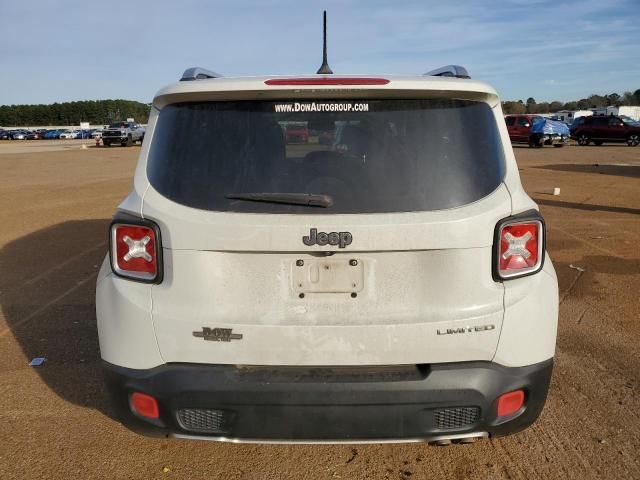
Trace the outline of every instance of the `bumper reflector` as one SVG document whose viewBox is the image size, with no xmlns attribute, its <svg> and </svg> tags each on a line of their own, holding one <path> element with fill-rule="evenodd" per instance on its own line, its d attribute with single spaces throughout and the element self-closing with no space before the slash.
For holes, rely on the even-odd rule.
<svg viewBox="0 0 640 480">
<path fill-rule="evenodd" d="M 502 395 L 498 398 L 498 402 L 497 413 L 498 417 L 504 417 L 512 415 L 519 411 L 522 407 L 524 403 L 525 396 L 523 390 L 519 390 L 507 393 Z"/>
<path fill-rule="evenodd" d="M 143 417 L 153 419 L 159 419 L 159 409 L 157 401 L 155 398 L 149 395 L 138 392 L 134 392 L 130 398 L 131 409 L 137 414 Z"/>
</svg>

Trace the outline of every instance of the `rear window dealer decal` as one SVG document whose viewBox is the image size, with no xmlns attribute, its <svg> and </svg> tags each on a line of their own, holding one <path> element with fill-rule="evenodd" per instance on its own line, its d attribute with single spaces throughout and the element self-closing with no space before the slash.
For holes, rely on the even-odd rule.
<svg viewBox="0 0 640 480">
<path fill-rule="evenodd" d="M 293 102 L 291 103 L 286 103 L 274 104 L 275 113 L 311 112 L 369 112 L 369 103 L 341 102 Z"/>
</svg>

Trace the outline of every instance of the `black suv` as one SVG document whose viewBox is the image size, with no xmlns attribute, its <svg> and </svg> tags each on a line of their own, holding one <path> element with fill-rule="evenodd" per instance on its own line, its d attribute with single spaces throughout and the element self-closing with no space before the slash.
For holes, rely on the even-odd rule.
<svg viewBox="0 0 640 480">
<path fill-rule="evenodd" d="M 595 145 L 601 145 L 605 142 L 625 142 L 630 146 L 636 146 L 640 144 L 640 124 L 627 117 L 623 118 L 616 116 L 590 116 L 588 117 L 579 117 L 571 128 L 571 136 L 576 139 L 581 146 L 587 146 L 592 140 Z M 578 120 L 580 120 L 580 124 L 574 125 Z"/>
</svg>

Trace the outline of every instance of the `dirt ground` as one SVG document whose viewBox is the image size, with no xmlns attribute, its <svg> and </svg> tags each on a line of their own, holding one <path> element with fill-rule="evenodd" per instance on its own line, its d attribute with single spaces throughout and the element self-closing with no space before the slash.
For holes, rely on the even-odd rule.
<svg viewBox="0 0 640 480">
<path fill-rule="evenodd" d="M 244 445 L 149 439 L 133 434 L 112 419 L 102 391 L 94 307 L 94 286 L 97 270 L 106 250 L 106 227 L 115 207 L 129 190 L 139 147 L 106 149 L 70 143 L 51 148 L 31 142 L 0 142 L 0 479 L 117 479 L 124 478 L 319 479 L 536 478 L 640 479 L 640 247 L 640 149 L 623 146 L 547 148 L 543 149 L 515 148 L 524 185 L 539 204 L 548 224 L 548 248 L 558 273 L 561 294 L 560 321 L 555 370 L 547 404 L 539 421 L 525 432 L 510 437 L 442 448 L 415 444 L 373 445 Z M 27 366 L 31 358 L 45 356 L 47 361 L 40 367 Z M 547 193 L 554 187 L 562 188 L 559 197 Z"/>
</svg>

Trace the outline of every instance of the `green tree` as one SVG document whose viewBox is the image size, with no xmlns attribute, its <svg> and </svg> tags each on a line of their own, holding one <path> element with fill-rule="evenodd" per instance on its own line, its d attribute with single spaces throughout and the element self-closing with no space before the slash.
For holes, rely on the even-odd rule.
<svg viewBox="0 0 640 480">
<path fill-rule="evenodd" d="M 628 106 L 636 105 L 635 104 L 635 98 L 633 93 L 629 91 L 625 91 L 622 97 L 622 104 Z"/>
<path fill-rule="evenodd" d="M 576 106 L 578 110 L 582 110 L 587 109 L 591 107 L 590 101 L 588 99 L 584 99 L 584 98 L 577 101 Z"/>
<path fill-rule="evenodd" d="M 44 126 L 53 125 L 79 125 L 80 122 L 85 121 L 99 125 L 108 123 L 112 120 L 123 119 L 131 117 L 142 123 L 147 122 L 150 109 L 150 105 L 134 101 L 117 99 L 117 100 L 80 101 L 74 102 L 55 103 L 48 105 L 22 105 L 0 106 L 0 126 L 19 126 L 40 125 Z"/>
<path fill-rule="evenodd" d="M 605 95 L 605 97 L 608 105 L 615 106 L 620 106 L 622 102 L 622 98 L 619 94 L 615 93 L 611 93 L 613 94 Z"/>
<path fill-rule="evenodd" d="M 594 94 L 592 94 L 592 95 L 588 97 L 589 105 L 590 103 L 589 107 L 593 108 L 598 107 L 603 107 L 607 106 L 607 100 L 605 96 L 598 95 Z"/>
<path fill-rule="evenodd" d="M 556 112 L 563 109 L 563 103 L 558 101 L 552 101 L 549 105 L 549 111 L 552 112 Z"/>
<path fill-rule="evenodd" d="M 502 103 L 503 109 L 504 114 L 521 114 L 525 113 L 525 107 L 522 101 L 506 101 Z"/>
<path fill-rule="evenodd" d="M 551 111 L 549 102 L 543 102 L 538 104 L 538 113 L 550 113 Z"/>
</svg>

